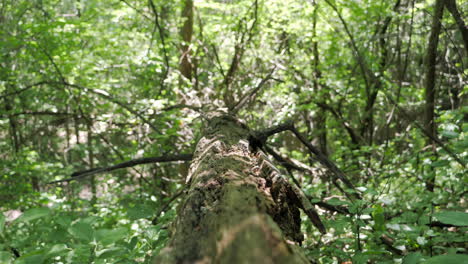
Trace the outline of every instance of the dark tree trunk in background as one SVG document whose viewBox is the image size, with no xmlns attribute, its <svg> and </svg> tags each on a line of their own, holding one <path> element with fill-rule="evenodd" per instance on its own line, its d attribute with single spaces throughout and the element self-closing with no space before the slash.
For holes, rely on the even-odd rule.
<svg viewBox="0 0 468 264">
<path fill-rule="evenodd" d="M 468 56 L 468 28 L 463 19 L 462 16 L 458 10 L 455 0 L 445 0 L 445 4 L 448 10 L 452 15 L 458 26 L 463 39 L 466 53 Z"/>
<path fill-rule="evenodd" d="M 314 59 L 313 64 L 314 78 L 313 80 L 314 90 L 320 99 L 320 104 L 326 104 L 327 102 L 328 95 L 324 89 L 324 87 L 320 85 L 320 81 L 322 74 L 319 67 L 320 63 L 320 59 L 318 47 L 317 34 L 317 20 L 318 4 L 314 1 L 313 26 L 313 36 L 314 40 L 312 46 Z M 314 126 L 317 131 L 318 129 L 318 145 L 321 152 L 327 155 L 327 138 L 326 115 L 326 111 L 317 111 L 315 118 Z"/>
<path fill-rule="evenodd" d="M 294 204 L 290 191 L 282 185 L 275 185 L 275 169 L 268 161 L 263 153 L 249 144 L 250 130 L 232 116 L 218 112 L 211 115 L 203 133 L 204 137 L 198 143 L 190 168 L 188 179 L 188 189 L 178 209 L 177 218 L 173 225 L 171 239 L 166 247 L 156 259 L 154 263 L 305 263 L 309 263 L 296 244 L 300 243 L 303 237 L 300 231 L 300 211 L 290 204 Z"/>
<path fill-rule="evenodd" d="M 191 80 L 192 76 L 192 68 L 191 55 L 190 44 L 192 40 L 193 30 L 193 8 L 194 10 L 193 0 L 184 0 L 184 6 L 182 12 L 182 18 L 184 19 L 184 23 L 182 28 L 180 32 L 183 42 L 181 49 L 180 71 L 183 76 L 189 80 Z"/>
<path fill-rule="evenodd" d="M 94 155 L 92 137 L 93 139 L 92 132 L 92 120 L 90 119 L 88 120 L 87 121 L 87 138 L 88 156 L 89 168 L 94 168 L 95 167 L 94 162 Z M 92 210 L 97 212 L 97 208 L 95 207 L 97 200 L 97 190 L 96 181 L 95 177 L 91 177 L 90 181 L 91 189 L 91 193 L 92 195 L 91 200 Z"/>
<path fill-rule="evenodd" d="M 436 80 L 437 49 L 441 27 L 441 22 L 444 6 L 444 0 L 436 0 L 429 39 L 425 61 L 425 77 L 424 81 L 425 97 L 425 107 L 424 120 L 425 128 L 433 138 L 436 138 L 435 109 L 435 100 L 436 88 L 435 84 Z M 426 183 L 426 187 L 429 191 L 433 191 L 435 176 L 431 176 Z M 435 149 L 435 144 L 432 140 L 428 140 L 428 144 L 432 144 Z"/>
</svg>

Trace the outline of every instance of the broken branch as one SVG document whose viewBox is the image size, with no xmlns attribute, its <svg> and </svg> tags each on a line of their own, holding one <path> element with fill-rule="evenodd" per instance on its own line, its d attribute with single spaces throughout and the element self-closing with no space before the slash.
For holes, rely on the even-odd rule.
<svg viewBox="0 0 468 264">
<path fill-rule="evenodd" d="M 128 161 L 117 164 L 109 167 L 99 168 L 90 169 L 73 173 L 70 178 L 50 182 L 47 184 L 52 184 L 64 182 L 68 182 L 85 178 L 96 174 L 108 172 L 113 171 L 119 169 L 131 167 L 138 165 L 152 163 L 162 162 L 185 161 L 191 161 L 193 154 L 180 154 L 178 155 L 170 155 L 157 157 L 153 157 L 141 158 Z"/>
<path fill-rule="evenodd" d="M 351 181 L 349 181 L 343 171 L 342 171 L 325 155 L 310 143 L 295 127 L 293 122 L 289 121 L 284 123 L 262 131 L 254 133 L 253 137 L 255 137 L 256 141 L 259 142 L 263 145 L 263 144 L 269 136 L 288 130 L 292 132 L 299 140 L 303 144 L 308 148 L 311 153 L 315 155 L 318 161 L 327 168 L 339 179 L 350 189 L 355 190 L 355 188 Z M 354 196 L 359 199 L 361 198 L 358 192 L 355 191 Z"/>
</svg>

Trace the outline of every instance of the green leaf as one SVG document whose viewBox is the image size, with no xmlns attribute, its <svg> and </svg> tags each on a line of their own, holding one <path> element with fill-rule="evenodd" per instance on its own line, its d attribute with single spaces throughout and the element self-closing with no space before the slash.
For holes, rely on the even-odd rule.
<svg viewBox="0 0 468 264">
<path fill-rule="evenodd" d="M 153 213 L 154 213 L 154 209 L 147 205 L 143 204 L 139 205 L 137 205 L 133 207 L 128 208 L 127 215 L 128 213 L 128 217 L 132 220 L 135 220 L 143 218 L 147 218 L 152 217 Z"/>
<path fill-rule="evenodd" d="M 361 264 L 367 263 L 368 259 L 369 259 L 369 255 L 366 255 L 362 253 L 357 253 L 352 257 L 353 263 L 356 263 Z"/>
<path fill-rule="evenodd" d="M 17 264 L 39 264 L 44 263 L 45 257 L 43 250 L 37 250 L 39 251 L 34 251 L 21 256 L 20 258 L 16 259 L 14 263 Z"/>
<path fill-rule="evenodd" d="M 59 225 L 65 228 L 70 226 L 70 225 L 72 221 L 71 217 L 67 215 L 62 215 L 58 216 L 55 220 Z"/>
<path fill-rule="evenodd" d="M 327 201 L 328 204 L 336 206 L 341 205 L 347 205 L 348 203 L 339 199 L 335 197 L 332 198 L 328 200 Z"/>
<path fill-rule="evenodd" d="M 65 244 L 57 244 L 53 246 L 52 246 L 48 252 L 47 255 L 50 256 L 55 256 L 60 255 L 69 250 Z"/>
<path fill-rule="evenodd" d="M 423 256 L 418 252 L 414 252 L 416 253 L 412 253 L 404 257 L 402 264 L 416 264 L 421 260 Z"/>
<path fill-rule="evenodd" d="M 434 217 L 444 224 L 448 224 L 458 226 L 468 226 L 468 213 L 452 211 L 443 211 L 445 212 L 441 212 L 434 214 Z"/>
<path fill-rule="evenodd" d="M 450 255 L 442 255 L 433 257 L 424 262 L 426 264 L 452 264 L 450 263 L 457 264 L 468 264 L 468 255 L 462 254 L 452 254 Z"/>
<path fill-rule="evenodd" d="M 89 242 L 93 240 L 94 236 L 94 231 L 90 224 L 83 222 L 77 222 L 68 229 L 68 232 L 74 237 L 80 240 L 83 240 Z"/>
<path fill-rule="evenodd" d="M 430 165 L 433 167 L 444 167 L 449 165 L 451 163 L 447 160 L 439 160 L 434 162 Z"/>
<path fill-rule="evenodd" d="M 96 256 L 97 256 L 101 259 L 106 259 L 111 258 L 122 255 L 122 254 L 125 249 L 120 247 L 114 247 L 110 248 L 107 248 L 96 252 Z"/>
<path fill-rule="evenodd" d="M 151 226 L 153 227 L 149 227 L 146 231 L 146 233 L 149 239 L 152 240 L 156 240 L 158 239 L 158 235 L 160 231 L 161 230 L 159 226 Z"/>
<path fill-rule="evenodd" d="M 12 254 L 6 251 L 0 251 L 0 263 L 2 263 L 7 264 L 12 263 Z"/>
<path fill-rule="evenodd" d="M 27 211 L 22 214 L 16 221 L 21 222 L 27 222 L 44 217 L 50 214 L 51 210 L 49 208 L 45 207 L 40 207 L 42 208 L 34 208 Z"/>
<path fill-rule="evenodd" d="M 114 229 L 101 229 L 96 231 L 96 239 L 101 243 L 104 245 L 108 245 L 116 242 L 124 238 L 128 233 L 128 232 L 127 228 L 118 228 Z"/>
<path fill-rule="evenodd" d="M 385 229 L 385 223 L 384 210 L 380 204 L 377 204 L 373 206 L 374 208 L 372 215 L 374 222 L 374 226 L 375 230 L 380 231 L 384 231 Z"/>
<path fill-rule="evenodd" d="M 4 214 L 0 212 L 0 234 L 4 233 L 3 232 L 4 227 L 5 223 L 5 218 Z"/>
<path fill-rule="evenodd" d="M 127 247 L 129 250 L 133 250 L 137 244 L 139 239 L 138 240 L 138 236 L 134 236 L 128 244 Z"/>
<path fill-rule="evenodd" d="M 451 139 L 458 138 L 459 134 L 459 133 L 452 131 L 445 130 L 441 132 L 441 135 L 447 138 Z"/>
</svg>

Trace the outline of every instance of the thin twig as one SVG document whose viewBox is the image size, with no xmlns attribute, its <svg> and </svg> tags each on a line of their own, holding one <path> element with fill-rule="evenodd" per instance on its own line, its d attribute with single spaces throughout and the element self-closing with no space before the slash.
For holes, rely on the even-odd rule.
<svg viewBox="0 0 468 264">
<path fill-rule="evenodd" d="M 166 211 L 172 203 L 173 202 L 184 193 L 187 186 L 188 185 L 184 185 L 181 190 L 179 190 L 176 194 L 171 197 L 169 201 L 166 202 L 156 214 L 152 220 L 152 224 L 155 225 L 157 224 L 157 221 L 162 213 Z"/>
<path fill-rule="evenodd" d="M 149 5 L 153 13 L 155 18 L 154 20 L 156 27 L 157 25 L 159 36 L 161 41 L 164 59 L 165 64 L 166 68 L 162 79 L 161 80 L 161 88 L 165 87 L 164 86 L 164 82 L 167 77 L 169 70 L 169 60 L 165 42 L 164 31 L 159 20 L 159 15 L 157 11 L 156 7 L 153 1 L 154 0 L 148 0 Z"/>
<path fill-rule="evenodd" d="M 249 92 L 244 95 L 233 107 L 231 111 L 234 114 L 239 113 L 237 112 L 241 109 L 258 94 L 259 90 L 264 86 L 267 81 L 271 79 L 276 67 L 272 67 L 274 68 L 269 72 L 267 76 L 261 80 L 259 84 Z"/>
</svg>

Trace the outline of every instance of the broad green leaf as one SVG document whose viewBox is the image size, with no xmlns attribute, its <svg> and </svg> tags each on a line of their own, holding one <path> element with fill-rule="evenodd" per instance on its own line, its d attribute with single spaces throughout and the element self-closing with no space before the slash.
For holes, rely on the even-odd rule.
<svg viewBox="0 0 468 264">
<path fill-rule="evenodd" d="M 364 263 L 362 264 L 366 263 L 370 256 L 362 253 L 357 253 L 353 256 L 352 260 L 353 258 L 353 263 Z"/>
<path fill-rule="evenodd" d="M 334 197 L 332 198 L 328 200 L 327 199 L 327 203 L 335 206 L 342 205 L 347 205 L 348 203 L 337 198 Z"/>
<path fill-rule="evenodd" d="M 74 245 L 72 250 L 66 254 L 66 263 L 86 263 L 88 262 L 91 255 L 92 250 L 92 246 L 88 244 L 76 244 L 78 245 Z"/>
<path fill-rule="evenodd" d="M 129 250 L 133 250 L 137 244 L 139 239 L 138 240 L 138 236 L 134 236 L 128 244 L 127 247 Z"/>
<path fill-rule="evenodd" d="M 374 209 L 372 213 L 372 217 L 374 221 L 374 226 L 375 230 L 380 231 L 384 231 L 385 229 L 385 223 L 384 210 L 380 204 L 373 205 Z"/>
<path fill-rule="evenodd" d="M 160 231 L 161 230 L 159 226 L 151 226 L 153 227 L 149 227 L 146 231 L 146 233 L 149 239 L 152 240 L 156 240 L 158 239 L 158 235 Z"/>
<path fill-rule="evenodd" d="M 69 250 L 65 244 L 57 244 L 53 246 L 52 246 L 48 252 L 47 255 L 50 256 L 55 256 L 60 255 Z"/>
<path fill-rule="evenodd" d="M 40 207 L 42 208 L 35 208 L 28 210 L 21 215 L 16 221 L 21 222 L 27 222 L 44 217 L 50 214 L 51 210 L 49 208 L 45 207 Z"/>
<path fill-rule="evenodd" d="M 452 254 L 448 255 L 442 255 L 433 257 L 424 262 L 426 264 L 468 264 L 468 255 L 462 254 Z"/>
<path fill-rule="evenodd" d="M 67 215 L 61 215 L 56 218 L 55 219 L 56 222 L 63 227 L 69 227 L 72 221 L 71 217 Z"/>
<path fill-rule="evenodd" d="M 49 233 L 47 237 L 52 241 L 61 242 L 65 242 L 65 241 L 70 239 L 70 235 L 67 231 L 67 229 L 57 227 L 57 229 L 50 230 L 48 233 Z"/>
<path fill-rule="evenodd" d="M 127 228 L 118 228 L 114 229 L 101 229 L 96 231 L 96 237 L 97 241 L 98 241 L 104 245 L 108 245 L 116 242 L 119 240 L 123 239 L 128 233 L 128 232 Z"/>
<path fill-rule="evenodd" d="M 361 254 L 366 255 L 378 255 L 389 254 L 389 252 L 387 251 L 382 250 L 378 251 L 379 250 L 374 250 L 372 251 L 366 251 Z"/>
<path fill-rule="evenodd" d="M 13 263 L 12 262 L 12 257 L 13 257 L 11 253 L 6 251 L 0 251 L 0 263 L 5 264 Z"/>
<path fill-rule="evenodd" d="M 451 139 L 458 138 L 459 134 L 459 133 L 452 131 L 445 130 L 441 132 L 441 135 L 447 138 Z"/>
<path fill-rule="evenodd" d="M 434 217 L 444 224 L 448 224 L 458 226 L 468 226 L 468 213 L 452 211 L 445 211 L 434 214 Z"/>
<path fill-rule="evenodd" d="M 421 260 L 423 256 L 418 252 L 414 252 L 416 253 L 412 253 L 406 256 L 405 257 L 402 264 L 416 264 Z"/>
<path fill-rule="evenodd" d="M 122 254 L 125 250 L 124 248 L 118 247 L 113 247 L 111 248 L 107 248 L 96 252 L 96 256 L 97 256 L 102 259 L 106 259 L 111 258 L 122 255 Z"/>
<path fill-rule="evenodd" d="M 93 240 L 94 236 L 94 231 L 90 224 L 82 222 L 77 222 L 68 229 L 68 232 L 74 237 L 80 240 L 83 240 L 89 242 Z"/>
<path fill-rule="evenodd" d="M 37 250 L 39 251 L 34 251 L 23 255 L 17 259 L 16 259 L 14 263 L 17 264 L 43 264 L 46 257 L 43 253 L 44 253 L 43 250 Z"/>
<path fill-rule="evenodd" d="M 4 214 L 0 212 L 0 234 L 4 233 L 3 232 L 4 227 L 5 223 L 5 218 Z"/>
<path fill-rule="evenodd" d="M 434 162 L 430 165 L 433 167 L 442 167 L 447 166 L 451 163 L 447 160 L 439 160 Z"/>
<path fill-rule="evenodd" d="M 137 205 L 133 207 L 128 208 L 127 215 L 128 213 L 128 217 L 132 220 L 135 220 L 143 218 L 148 218 L 152 216 L 153 216 L 154 210 L 154 209 L 147 205 L 141 204 L 143 205 Z"/>
</svg>

